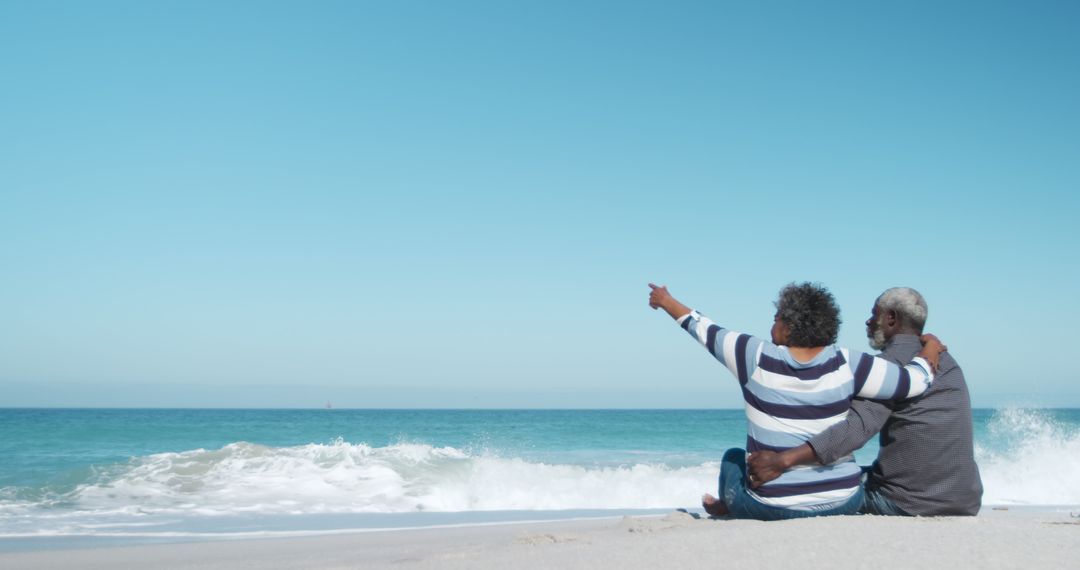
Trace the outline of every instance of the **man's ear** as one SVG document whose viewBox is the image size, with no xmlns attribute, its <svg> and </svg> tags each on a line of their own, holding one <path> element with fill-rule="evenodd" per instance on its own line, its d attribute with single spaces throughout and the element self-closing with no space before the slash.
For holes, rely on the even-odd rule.
<svg viewBox="0 0 1080 570">
<path fill-rule="evenodd" d="M 891 309 L 886 311 L 885 318 L 885 324 L 891 328 L 896 326 L 898 322 L 898 315 L 896 311 Z"/>
</svg>

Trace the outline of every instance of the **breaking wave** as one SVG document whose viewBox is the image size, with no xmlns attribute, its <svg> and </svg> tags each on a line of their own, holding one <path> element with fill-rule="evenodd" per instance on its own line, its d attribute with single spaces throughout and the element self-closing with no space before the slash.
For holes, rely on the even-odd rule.
<svg viewBox="0 0 1080 570">
<path fill-rule="evenodd" d="M 5 507 L 55 506 L 95 512 L 118 511 L 207 515 L 249 513 L 306 514 L 315 513 L 387 513 L 429 511 L 442 512 L 519 510 L 608 509 L 664 508 L 695 505 L 701 492 L 714 488 L 718 463 L 675 468 L 660 464 L 640 464 L 606 467 L 539 463 L 422 444 L 402 444 L 380 447 L 338 442 L 290 447 L 270 447 L 244 442 L 233 443 L 218 449 L 155 454 L 98 472 L 94 481 L 77 486 L 73 491 L 41 501 L 7 501 Z"/>
<path fill-rule="evenodd" d="M 1043 410 L 1015 408 L 997 411 L 987 426 L 988 436 L 983 443 L 977 440 L 976 456 L 984 486 L 983 505 L 1080 505 L 1080 430 L 1076 425 L 1056 420 L 1052 412 Z"/>
</svg>

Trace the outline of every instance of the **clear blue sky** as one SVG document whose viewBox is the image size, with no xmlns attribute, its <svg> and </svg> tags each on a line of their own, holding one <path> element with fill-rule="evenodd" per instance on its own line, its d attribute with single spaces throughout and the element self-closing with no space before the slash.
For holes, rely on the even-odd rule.
<svg viewBox="0 0 1080 570">
<path fill-rule="evenodd" d="M 665 282 L 676 296 L 722 323 L 758 335 L 768 334 L 776 291 L 790 280 L 822 281 L 839 297 L 843 312 L 842 344 L 867 350 L 862 324 L 877 293 L 896 284 L 917 287 L 931 303 L 928 329 L 942 337 L 965 369 L 976 406 L 1022 403 L 1080 406 L 1072 346 L 1078 320 L 1080 173 L 1080 9 L 1074 2 L 277 2 L 8 2 L 0 3 L 0 406 L 320 406 L 330 400 L 338 407 L 738 407 L 742 401 L 731 377 L 664 315 L 647 309 L 647 281 Z"/>
</svg>

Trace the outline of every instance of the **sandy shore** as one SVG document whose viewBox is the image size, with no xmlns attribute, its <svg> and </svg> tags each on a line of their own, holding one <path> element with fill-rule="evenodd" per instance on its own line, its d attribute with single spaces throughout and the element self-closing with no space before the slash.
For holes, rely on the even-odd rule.
<svg viewBox="0 0 1080 570">
<path fill-rule="evenodd" d="M 939 518 L 837 517 L 776 522 L 708 520 L 677 512 L 667 516 L 355 533 L 327 536 L 11 553 L 0 555 L 0 567 L 7 569 L 238 568 L 392 568 L 396 569 L 515 568 L 529 569 L 618 568 L 683 568 L 737 564 L 739 570 L 783 568 L 797 561 L 804 567 L 837 569 L 968 568 L 1080 568 L 1080 519 L 1068 512 L 986 511 L 975 518 Z"/>
</svg>

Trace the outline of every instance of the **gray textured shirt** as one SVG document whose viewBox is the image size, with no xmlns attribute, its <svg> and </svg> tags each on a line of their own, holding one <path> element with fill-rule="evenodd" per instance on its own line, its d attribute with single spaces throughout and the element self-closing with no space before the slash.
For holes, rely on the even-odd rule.
<svg viewBox="0 0 1080 570">
<path fill-rule="evenodd" d="M 962 370 L 949 353 L 944 353 L 940 360 L 938 373 L 932 385 L 922 396 L 902 402 L 886 404 L 858 399 L 854 400 L 846 419 L 811 439 L 809 443 L 822 463 L 831 463 L 861 447 L 880 430 L 880 451 L 867 480 L 867 488 L 876 488 L 908 514 L 923 516 L 954 515 L 975 515 L 980 508 L 983 489 L 977 465 L 974 460 L 972 416 L 969 395 Z M 889 342 L 881 356 L 899 364 L 908 363 L 921 349 L 919 338 L 913 335 L 895 335 Z"/>
</svg>

